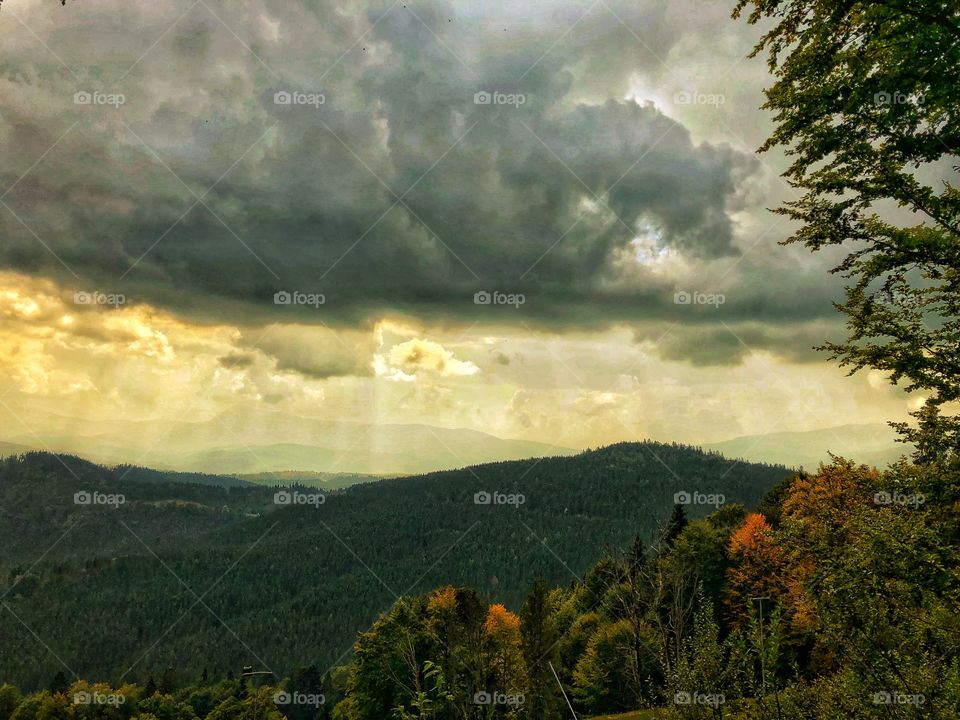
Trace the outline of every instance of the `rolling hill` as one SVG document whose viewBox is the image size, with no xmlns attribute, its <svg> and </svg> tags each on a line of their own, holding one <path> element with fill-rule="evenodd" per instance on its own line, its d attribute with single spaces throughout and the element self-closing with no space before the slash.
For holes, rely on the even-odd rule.
<svg viewBox="0 0 960 720">
<path fill-rule="evenodd" d="M 137 480 L 80 459 L 39 453 L 0 461 L 0 574 L 7 587 L 3 601 L 17 621 L 0 624 L 0 675 L 28 688 L 45 685 L 60 668 L 59 657 L 81 676 L 106 680 L 145 679 L 172 666 L 186 681 L 206 669 L 220 674 L 248 665 L 282 674 L 294 665 L 312 663 L 328 667 L 343 662 L 356 636 L 399 596 L 448 583 L 469 585 L 516 608 L 534 576 L 562 585 L 589 569 L 608 548 L 625 546 L 637 532 L 650 542 L 671 511 L 676 493 L 725 494 L 725 501 L 753 505 L 788 472 L 784 467 L 737 462 L 689 447 L 648 442 L 619 444 L 573 456 L 494 463 L 358 485 L 309 501 L 318 491 L 295 487 L 295 502 L 277 505 L 274 488 Z M 123 498 L 123 503 L 76 505 L 77 492 Z M 706 516 L 712 506 L 687 505 L 690 516 Z"/>
</svg>

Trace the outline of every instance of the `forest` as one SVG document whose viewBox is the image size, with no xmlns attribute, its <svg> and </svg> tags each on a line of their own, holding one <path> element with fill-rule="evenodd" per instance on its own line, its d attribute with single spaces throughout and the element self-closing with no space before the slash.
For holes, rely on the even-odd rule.
<svg viewBox="0 0 960 720">
<path fill-rule="evenodd" d="M 181 683 L 197 679 L 205 669 L 219 677 L 250 664 L 282 675 L 299 665 L 335 666 L 361 632 L 402 595 L 416 594 L 446 582 L 472 587 L 482 596 L 518 611 L 529 586 L 538 575 L 554 584 L 566 584 L 587 571 L 608 548 L 628 545 L 635 534 L 653 543 L 679 492 L 709 496 L 721 491 L 729 502 L 753 506 L 789 472 L 784 467 L 738 462 L 682 445 L 624 443 L 574 456 L 490 464 L 420 476 L 390 479 L 326 493 L 320 504 L 275 504 L 277 492 L 317 493 L 316 488 L 232 486 L 174 481 L 158 482 L 164 475 L 105 468 L 77 458 L 39 452 L 0 460 L 0 572 L 6 581 L 4 641 L 0 646 L 0 676 L 24 689 L 43 688 L 62 666 L 26 629 L 57 638 L 57 651 L 81 677 L 143 682 L 173 666 Z M 77 492 L 124 498 L 118 506 L 74 504 Z M 476 504 L 482 493 L 497 497 L 524 496 L 522 505 Z M 701 518 L 713 508 L 690 502 L 689 514 Z"/>
<path fill-rule="evenodd" d="M 882 472 L 838 458 L 814 473 L 796 472 L 773 486 L 752 512 L 734 502 L 692 521 L 677 504 L 651 546 L 638 536 L 619 550 L 611 549 L 580 578 L 558 587 L 535 578 L 516 612 L 471 588 L 446 585 L 400 598 L 357 638 L 350 661 L 327 668 L 312 663 L 277 679 L 248 667 L 221 674 L 170 667 L 138 684 L 91 683 L 56 672 L 45 689 L 23 695 L 11 684 L 0 687 L 0 719 L 78 717 L 171 719 L 254 717 L 355 720 L 411 719 L 592 717 L 648 709 L 632 717 L 704 718 L 955 717 L 960 704 L 956 543 L 959 536 L 956 462 L 915 464 L 905 460 Z"/>
</svg>

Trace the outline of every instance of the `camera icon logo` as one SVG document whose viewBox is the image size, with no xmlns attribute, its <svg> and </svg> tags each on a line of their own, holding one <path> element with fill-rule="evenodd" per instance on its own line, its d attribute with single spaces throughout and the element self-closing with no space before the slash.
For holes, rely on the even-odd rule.
<svg viewBox="0 0 960 720">
<path fill-rule="evenodd" d="M 274 93 L 274 104 L 279 105 L 288 105 L 292 104 L 292 94 L 287 91 L 278 91 Z"/>
<path fill-rule="evenodd" d="M 291 304 L 292 300 L 292 294 L 286 291 L 280 291 L 274 294 L 274 303 L 278 305 L 287 305 Z"/>
<path fill-rule="evenodd" d="M 292 701 L 292 696 L 287 692 L 281 691 L 274 694 L 274 704 L 279 705 L 289 705 Z"/>
<path fill-rule="evenodd" d="M 481 691 L 474 694 L 474 704 L 479 705 L 491 705 L 493 702 L 493 698 L 491 694 L 485 691 Z"/>
<path fill-rule="evenodd" d="M 92 697 L 90 693 L 85 691 L 79 691 L 73 694 L 73 703 L 79 705 L 89 705 L 92 701 Z"/>
<path fill-rule="evenodd" d="M 474 303 L 478 305 L 488 305 L 492 303 L 492 296 L 490 292 L 484 291 L 479 291 L 474 294 Z"/>
<path fill-rule="evenodd" d="M 674 103 L 680 105 L 687 105 L 691 104 L 693 99 L 691 93 L 687 91 L 680 91 L 674 94 Z"/>
<path fill-rule="evenodd" d="M 479 505 L 490 505 L 492 502 L 492 496 L 490 492 L 484 491 L 480 491 L 474 494 L 474 504 Z"/>
<path fill-rule="evenodd" d="M 891 704 L 893 699 L 891 693 L 884 691 L 878 691 L 873 694 L 873 704 Z"/>
<path fill-rule="evenodd" d="M 274 503 L 277 505 L 291 505 L 293 497 L 291 493 L 287 491 L 280 491 L 274 494 Z"/>
<path fill-rule="evenodd" d="M 490 92 L 484 91 L 479 91 L 474 94 L 474 103 L 478 105 L 490 105 L 492 102 L 492 96 Z"/>
<path fill-rule="evenodd" d="M 674 303 L 681 305 L 687 305 L 691 304 L 692 300 L 691 292 L 684 291 L 674 293 Z"/>
<path fill-rule="evenodd" d="M 85 305 L 92 304 L 93 298 L 91 294 L 85 291 L 79 291 L 74 293 L 74 303 L 80 305 Z"/>
<path fill-rule="evenodd" d="M 680 491 L 675 493 L 673 497 L 674 504 L 685 505 L 690 504 L 692 499 L 690 493 L 686 491 Z"/>
<path fill-rule="evenodd" d="M 74 104 L 81 105 L 91 105 L 93 98 L 91 93 L 86 91 L 79 91 L 74 94 L 73 99 Z"/>
<path fill-rule="evenodd" d="M 886 491 L 880 491 L 874 495 L 874 500 L 875 504 L 880 505 L 888 505 L 892 503 L 893 499 L 890 493 Z"/>
<path fill-rule="evenodd" d="M 890 92 L 879 92 L 874 95 L 874 100 L 875 104 L 880 105 L 891 105 L 893 98 Z"/>
<path fill-rule="evenodd" d="M 690 692 L 684 691 L 680 691 L 674 694 L 674 703 L 678 705 L 688 705 L 692 703 L 692 697 Z"/>
<path fill-rule="evenodd" d="M 90 505 L 92 501 L 92 496 L 90 492 L 86 491 L 79 491 L 74 494 L 73 498 L 75 504 L 80 505 Z"/>
</svg>

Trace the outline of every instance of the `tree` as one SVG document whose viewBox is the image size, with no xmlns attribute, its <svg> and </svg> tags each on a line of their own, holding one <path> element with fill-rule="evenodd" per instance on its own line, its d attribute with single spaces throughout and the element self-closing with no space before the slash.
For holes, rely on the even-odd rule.
<svg viewBox="0 0 960 720">
<path fill-rule="evenodd" d="M 69 684 L 65 674 L 60 670 L 55 676 L 52 681 L 49 688 L 51 693 L 57 694 L 58 693 L 65 693 L 69 686 Z"/>
<path fill-rule="evenodd" d="M 661 540 L 663 545 L 668 547 L 672 545 L 675 540 L 685 528 L 688 522 L 683 504 L 674 504 L 671 515 L 661 535 Z"/>
<path fill-rule="evenodd" d="M 520 611 L 521 627 L 521 645 L 527 680 L 527 695 L 525 704 L 530 720 L 544 720 L 552 713 L 556 705 L 557 689 L 548 663 L 552 662 L 556 656 L 557 633 L 553 605 L 548 586 L 542 578 L 537 578 Z"/>
<path fill-rule="evenodd" d="M 943 406 L 960 398 L 960 195 L 952 181 L 923 182 L 923 170 L 928 175 L 960 171 L 955 159 L 960 148 L 960 24 L 955 3 L 884 0 L 878 2 L 783 0 L 738 0 L 734 18 L 750 7 L 748 23 L 774 21 L 752 52 L 752 57 L 767 51 L 768 66 L 778 79 L 766 92 L 765 108 L 774 111 L 777 128 L 760 151 L 782 145 L 793 161 L 784 177 L 805 194 L 775 211 L 802 224 L 788 242 L 801 242 L 812 250 L 843 244 L 853 248 L 833 271 L 847 277 L 846 301 L 836 307 L 847 316 L 848 336 L 846 342 L 825 344 L 824 348 L 852 372 L 869 367 L 888 372 L 892 382 L 905 381 L 906 390 L 923 392 L 924 406 L 914 414 L 920 426 L 896 425 L 907 440 L 916 443 L 918 460 L 954 455 L 960 450 L 960 418 L 943 414 Z M 879 216 L 878 204 L 905 208 L 916 216 L 916 225 L 901 225 Z"/>
<path fill-rule="evenodd" d="M 0 685 L 0 720 L 8 720 L 14 712 L 20 703 L 22 698 L 16 687 L 8 684 Z"/>
<path fill-rule="evenodd" d="M 490 660 L 490 668 L 495 690 L 506 693 L 522 690 L 523 682 L 520 623 L 519 617 L 505 608 L 503 604 L 494 604 L 489 607 L 487 618 L 484 624 L 484 632 Z"/>
<path fill-rule="evenodd" d="M 618 712 L 636 708 L 636 698 L 632 686 L 630 663 L 623 660 L 629 655 L 632 642 L 630 625 L 624 620 L 613 622 L 603 622 L 591 638 L 585 651 L 577 663 L 574 672 L 574 698 L 591 714 Z"/>
<path fill-rule="evenodd" d="M 174 667 L 168 667 L 161 676 L 161 680 L 159 686 L 159 692 L 166 695 L 174 693 L 177 689 L 176 674 Z"/>
<path fill-rule="evenodd" d="M 676 701 L 677 696 L 701 695 L 718 697 L 727 693 L 728 664 L 725 660 L 724 648 L 719 639 L 719 628 L 714 618 L 712 604 L 701 596 L 695 613 L 692 632 L 683 642 L 675 667 L 668 677 L 669 692 L 681 717 L 697 718 L 717 715 L 718 702 L 712 706 L 707 702 L 703 707 L 698 703 L 681 704 Z"/>
<path fill-rule="evenodd" d="M 730 538 L 729 549 L 732 565 L 728 571 L 727 605 L 733 625 L 738 627 L 749 616 L 754 598 L 765 597 L 775 602 L 785 594 L 783 577 L 786 564 L 784 552 L 777 542 L 772 528 L 761 513 L 750 513 L 743 524 Z"/>
</svg>

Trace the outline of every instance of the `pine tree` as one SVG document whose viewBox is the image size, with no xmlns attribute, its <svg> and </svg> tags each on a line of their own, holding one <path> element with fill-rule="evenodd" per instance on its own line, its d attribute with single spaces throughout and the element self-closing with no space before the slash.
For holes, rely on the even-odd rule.
<svg viewBox="0 0 960 720">
<path fill-rule="evenodd" d="M 682 532 L 689 522 L 685 513 L 684 506 L 680 504 L 674 504 L 671 516 L 663 532 L 661 540 L 662 544 L 667 547 L 671 547 L 677 538 Z"/>
<path fill-rule="evenodd" d="M 55 694 L 67 692 L 69 685 L 68 681 L 65 675 L 62 671 L 56 672 L 56 674 L 51 683 L 49 688 L 51 693 Z"/>
<path fill-rule="evenodd" d="M 159 687 L 159 692 L 164 695 L 173 694 L 177 689 L 175 669 L 170 665 L 163 673 Z"/>
<path fill-rule="evenodd" d="M 542 578 L 537 578 L 521 609 L 521 643 L 528 683 L 528 696 L 525 704 L 528 709 L 530 720 L 543 720 L 551 715 L 556 703 L 556 685 L 548 663 L 554 659 L 556 654 L 557 631 L 548 586 Z"/>
</svg>

